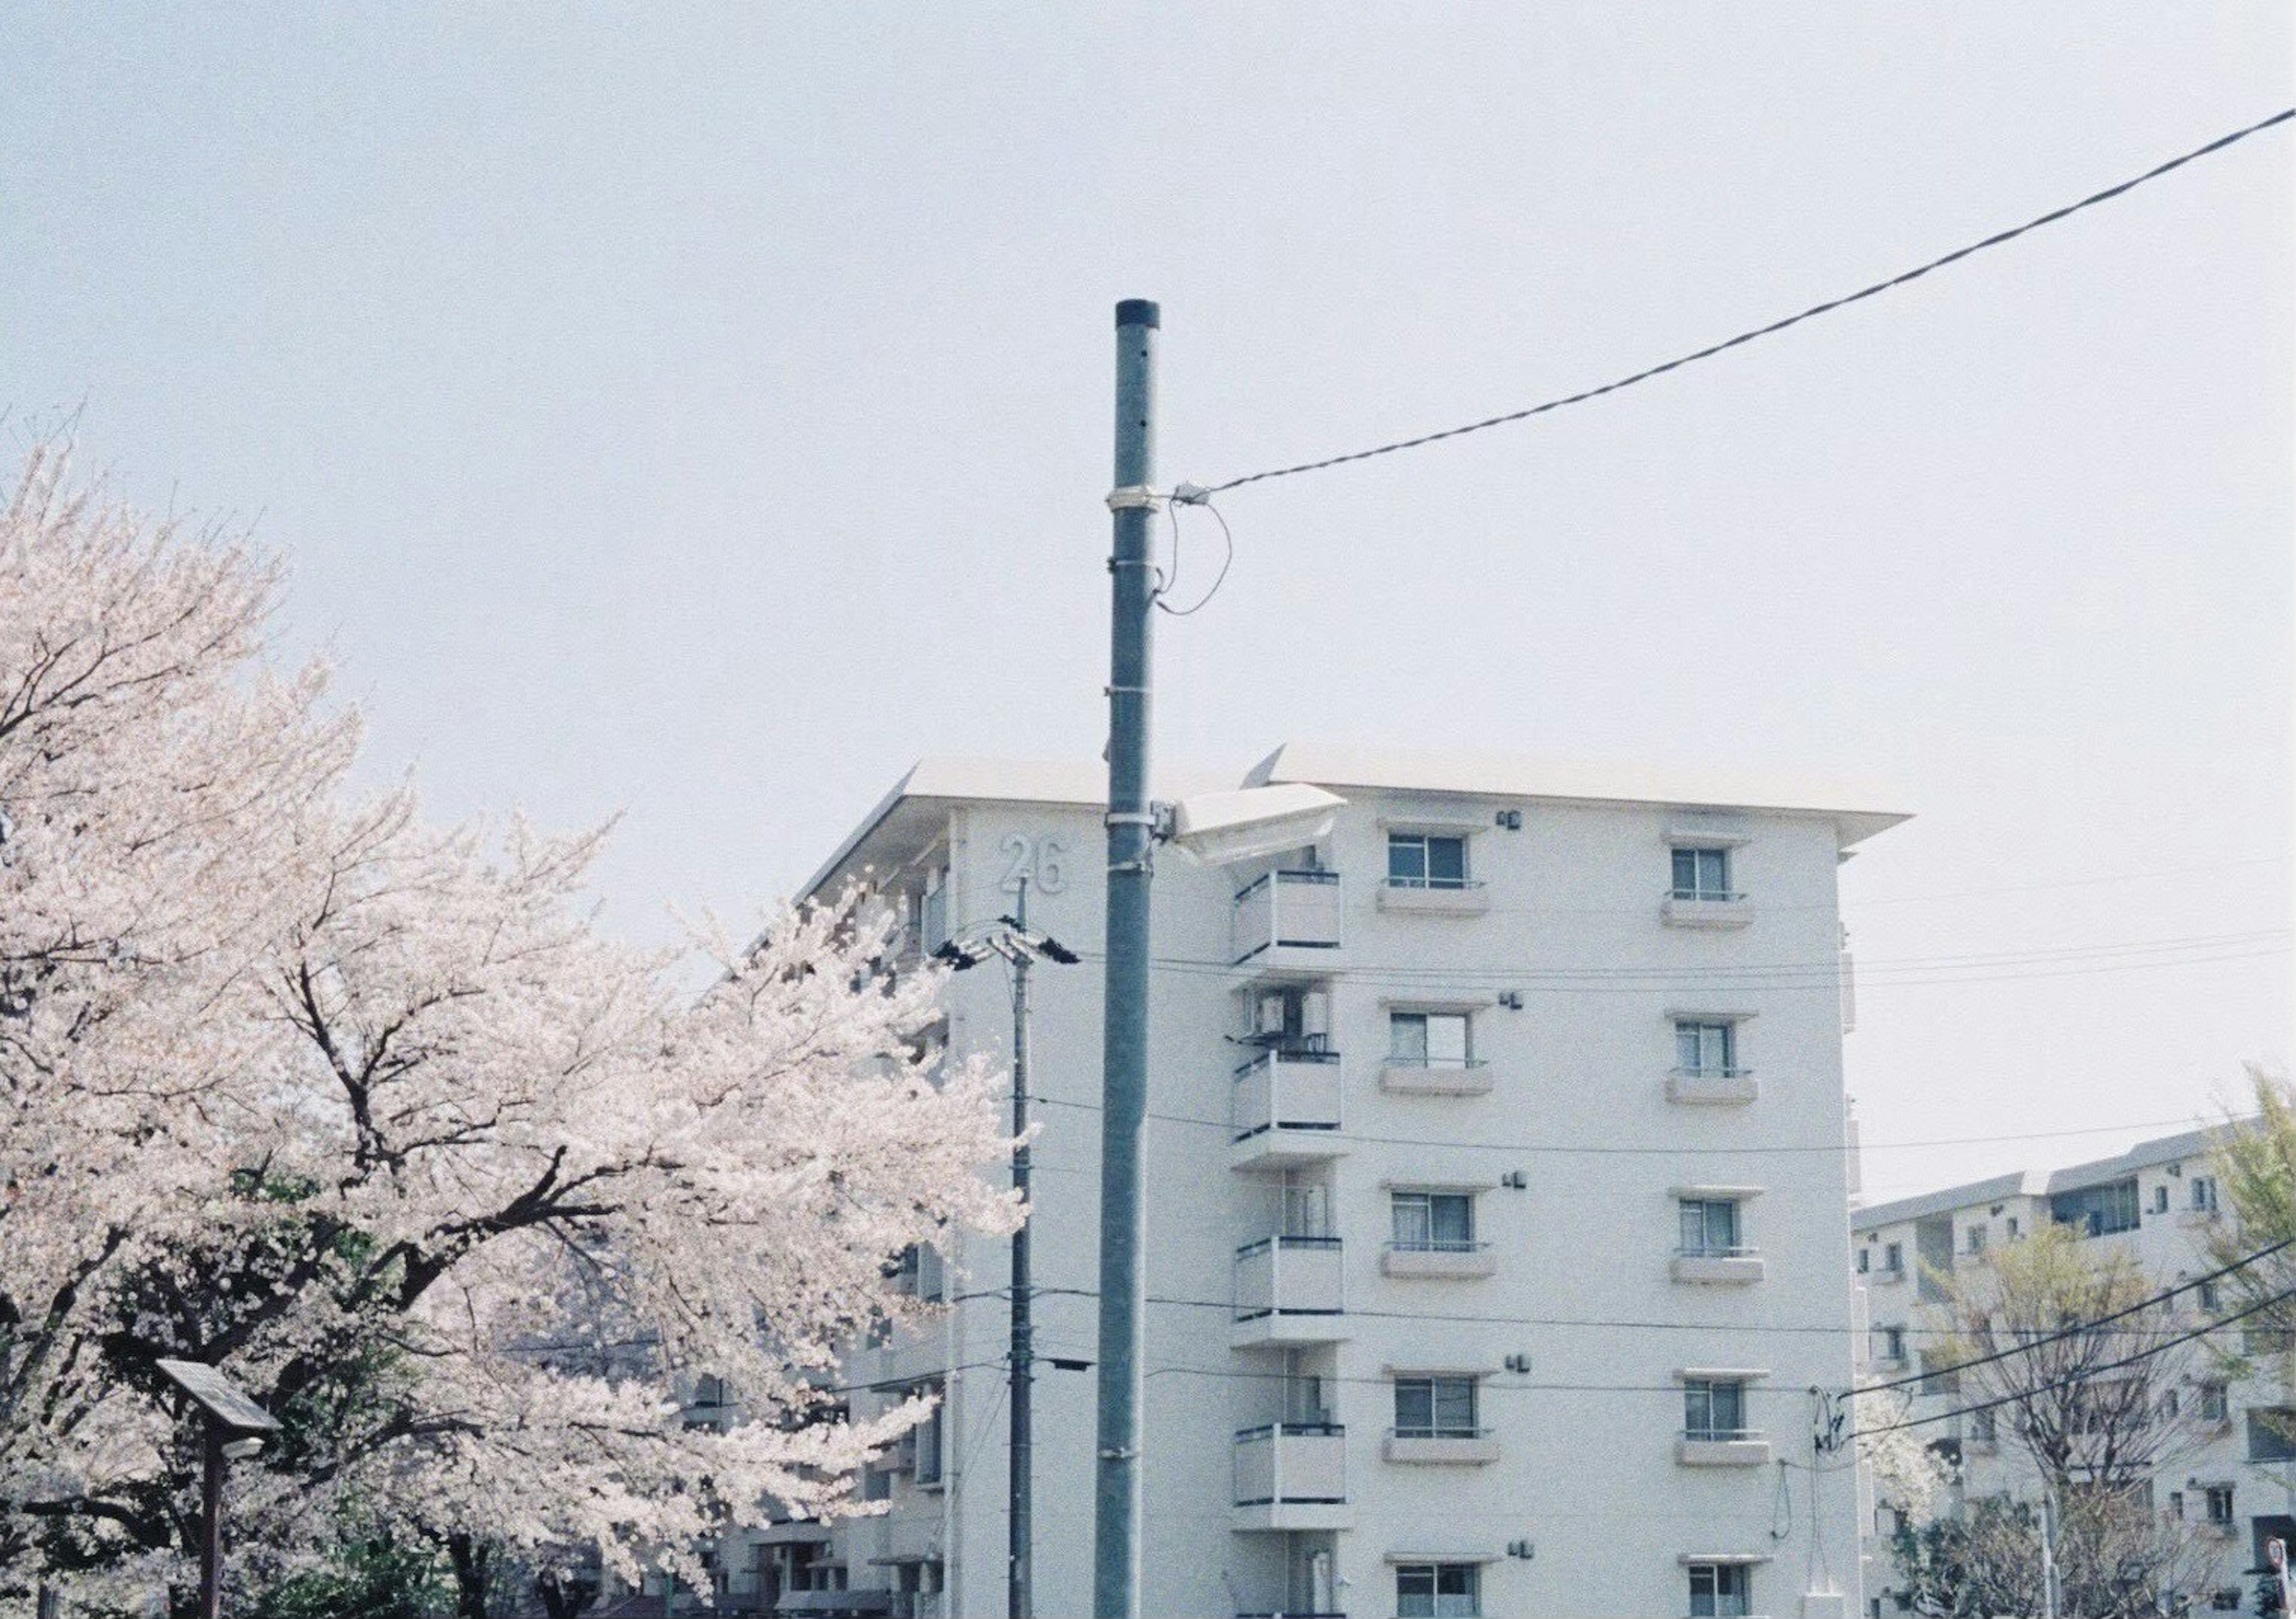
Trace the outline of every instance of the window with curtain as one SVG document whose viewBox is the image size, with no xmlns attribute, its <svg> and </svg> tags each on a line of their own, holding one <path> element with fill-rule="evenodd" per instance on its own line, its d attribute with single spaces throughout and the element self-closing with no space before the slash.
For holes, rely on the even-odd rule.
<svg viewBox="0 0 2296 1619">
<path fill-rule="evenodd" d="M 1693 1075 L 1728 1075 L 1735 1072 L 1734 1026 L 1727 1020 L 1677 1020 L 1674 1026 L 1677 1043 L 1677 1067 L 1683 1074 Z"/>
<path fill-rule="evenodd" d="M 1734 1200 L 1712 1198 L 1684 1198 L 1679 1203 L 1680 1252 L 1688 1256 L 1727 1256 L 1740 1249 L 1739 1205 Z"/>
<path fill-rule="evenodd" d="M 1471 1018 L 1464 1013 L 1398 1011 L 1390 1013 L 1390 1047 L 1389 1061 L 1399 1066 L 1461 1068 L 1471 1066 Z"/>
<path fill-rule="evenodd" d="M 1745 1385 L 1738 1380 L 1696 1378 L 1685 1381 L 1685 1435 L 1693 1441 L 1732 1440 L 1745 1433 Z"/>
<path fill-rule="evenodd" d="M 1389 834 L 1389 883 L 1390 887 L 1418 888 L 1465 888 L 1468 885 L 1465 837 L 1396 832 Z"/>
<path fill-rule="evenodd" d="M 1473 1196 L 1466 1193 L 1398 1191 L 1392 1194 L 1392 1242 L 1395 1248 L 1412 1251 L 1467 1251 L 1474 1248 Z"/>
<path fill-rule="evenodd" d="M 1693 1619 L 1744 1619 L 1750 1613 L 1751 1571 L 1746 1566 L 1734 1564 L 1692 1564 L 1688 1569 L 1690 1613 Z"/>
<path fill-rule="evenodd" d="M 1395 1432 L 1398 1438 L 1471 1438 L 1478 1435 L 1476 1379 L 1470 1376 L 1398 1377 L 1394 1384 Z"/>
<path fill-rule="evenodd" d="M 1407 1563 L 1396 1566 L 1396 1613 L 1398 1619 L 1475 1619 L 1481 1612 L 1480 1602 L 1480 1566 L 1472 1563 Z"/>
<path fill-rule="evenodd" d="M 1721 900 L 1734 897 L 1729 883 L 1730 850 L 1719 847 L 1675 846 L 1671 851 L 1671 892 L 1674 898 L 1698 900 Z"/>
</svg>

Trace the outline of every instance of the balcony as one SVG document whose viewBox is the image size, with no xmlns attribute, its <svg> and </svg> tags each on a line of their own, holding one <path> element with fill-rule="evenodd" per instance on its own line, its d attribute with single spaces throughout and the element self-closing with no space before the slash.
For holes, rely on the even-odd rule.
<svg viewBox="0 0 2296 1619">
<path fill-rule="evenodd" d="M 1666 892 L 1661 903 L 1661 920 L 1667 926 L 1693 928 L 1730 929 L 1745 928 L 1754 919 L 1751 906 L 1742 893 L 1717 890 L 1675 888 Z"/>
<path fill-rule="evenodd" d="M 1690 1105 L 1735 1105 L 1753 1102 L 1759 1096 L 1759 1086 L 1751 1068 L 1733 1067 L 1688 1068 L 1677 1067 L 1669 1072 L 1666 1092 L 1669 1102 Z"/>
<path fill-rule="evenodd" d="M 1382 1459 L 1392 1465 L 1480 1466 L 1496 1462 L 1499 1459 L 1498 1441 L 1489 1429 L 1439 1433 L 1431 1431 L 1409 1431 L 1391 1429 L 1383 1442 Z"/>
<path fill-rule="evenodd" d="M 1434 1280 L 1480 1280 L 1496 1275 L 1496 1259 L 1486 1242 L 1438 1239 L 1418 1243 L 1389 1243 L 1382 1255 L 1382 1273 L 1390 1278 Z"/>
<path fill-rule="evenodd" d="M 1286 1422 L 1241 1430 L 1234 1438 L 1234 1504 L 1231 1527 L 1240 1530 L 1300 1531 L 1343 1529 L 1352 1525 L 1347 1498 L 1344 1427 L 1337 1424 Z"/>
<path fill-rule="evenodd" d="M 1240 1169 L 1279 1169 L 1330 1159 L 1345 1153 L 1340 1138 L 1342 1073 L 1338 1052 L 1271 1051 L 1242 1066 L 1234 1073 L 1231 1090 L 1232 1165 Z"/>
<path fill-rule="evenodd" d="M 1771 1459 L 1771 1443 L 1763 1434 L 1749 1430 L 1707 1429 L 1686 1432 L 1677 1440 L 1676 1452 L 1678 1465 L 1697 1468 L 1742 1468 L 1766 1465 Z"/>
<path fill-rule="evenodd" d="M 1278 870 L 1264 874 L 1235 895 L 1232 914 L 1232 961 L 1259 974 L 1319 973 L 1332 970 L 1341 944 L 1341 895 L 1338 872 L 1318 870 Z"/>
<path fill-rule="evenodd" d="M 1676 1282 L 1713 1285 L 1745 1285 L 1762 1281 L 1766 1266 L 1759 1253 L 1752 1248 L 1710 1247 L 1678 1251 L 1672 1260 L 1671 1275 Z"/>
<path fill-rule="evenodd" d="M 1494 1089 L 1494 1077 L 1488 1062 L 1477 1059 L 1425 1059 L 1414 1060 L 1390 1057 L 1382 1067 L 1380 1082 L 1382 1091 L 1393 1094 L 1428 1096 L 1472 1096 L 1488 1094 Z"/>
<path fill-rule="evenodd" d="M 1234 1263 L 1235 1315 L 1231 1342 L 1238 1348 L 1339 1342 L 1348 1336 L 1344 1313 L 1342 1241 L 1338 1237 L 1292 1234 L 1266 1238 L 1238 1249 Z"/>
</svg>

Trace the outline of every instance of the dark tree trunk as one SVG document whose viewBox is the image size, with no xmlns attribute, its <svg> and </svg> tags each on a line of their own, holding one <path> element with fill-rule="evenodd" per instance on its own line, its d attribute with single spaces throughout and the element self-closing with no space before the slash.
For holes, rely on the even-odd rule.
<svg viewBox="0 0 2296 1619">
<path fill-rule="evenodd" d="M 488 1603 L 492 1547 L 467 1534 L 458 1533 L 448 1536 L 447 1546 L 457 1587 L 457 1619 L 489 1619 Z"/>
<path fill-rule="evenodd" d="M 599 1594 L 599 1582 L 579 1577 L 562 1580 L 556 1573 L 546 1571 L 537 1577 L 536 1587 L 549 1619 L 575 1619 L 590 1607 Z"/>
</svg>

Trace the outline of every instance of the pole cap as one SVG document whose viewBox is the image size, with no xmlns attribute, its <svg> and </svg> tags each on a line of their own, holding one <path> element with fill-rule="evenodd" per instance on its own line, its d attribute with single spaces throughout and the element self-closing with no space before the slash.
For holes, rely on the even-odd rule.
<svg viewBox="0 0 2296 1619">
<path fill-rule="evenodd" d="M 1160 307 L 1152 299 L 1124 299 L 1116 305 L 1114 323 L 1119 328 L 1134 325 L 1144 326 L 1151 329 L 1159 329 L 1160 324 Z"/>
</svg>

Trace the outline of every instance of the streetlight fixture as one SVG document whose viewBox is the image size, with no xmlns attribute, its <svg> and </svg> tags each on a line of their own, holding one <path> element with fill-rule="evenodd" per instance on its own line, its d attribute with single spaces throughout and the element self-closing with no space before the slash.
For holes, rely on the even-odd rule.
<svg viewBox="0 0 2296 1619">
<path fill-rule="evenodd" d="M 213 1366 L 179 1360 L 160 1359 L 156 1368 L 191 1398 L 204 1418 L 201 1597 L 200 1619 L 220 1619 L 221 1488 L 225 1462 L 249 1460 L 259 1452 L 266 1435 L 277 1432 L 281 1425 Z"/>
</svg>

